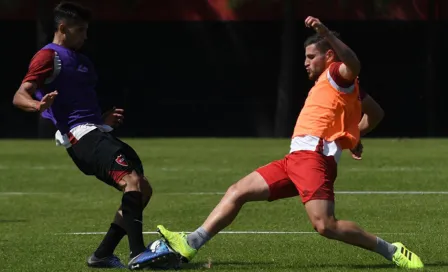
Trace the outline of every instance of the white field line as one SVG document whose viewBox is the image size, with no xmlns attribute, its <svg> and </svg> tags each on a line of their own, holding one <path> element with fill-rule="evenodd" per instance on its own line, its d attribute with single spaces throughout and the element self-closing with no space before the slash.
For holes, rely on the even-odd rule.
<svg viewBox="0 0 448 272">
<path fill-rule="evenodd" d="M 444 195 L 448 194 L 448 191 L 337 191 L 334 193 L 339 194 L 346 194 L 351 195 L 360 194 L 364 194 L 368 195 L 372 194 L 383 195 L 416 195 Z"/>
<path fill-rule="evenodd" d="M 437 169 L 429 168 L 416 167 L 396 166 L 386 166 L 384 167 L 368 167 L 362 168 L 356 167 L 344 168 L 340 168 L 341 171 L 358 172 L 414 172 L 429 171 L 433 171 Z"/>
<path fill-rule="evenodd" d="M 295 231 L 223 231 L 218 234 L 235 235 L 247 235 L 251 234 L 260 235 L 300 235 L 317 234 L 317 232 Z M 104 235 L 107 233 L 105 232 L 75 232 L 71 233 L 61 233 L 64 235 Z M 376 233 L 379 235 L 390 235 L 388 234 L 395 235 L 411 235 L 414 233 Z M 149 234 L 154 235 L 159 233 L 157 232 L 143 232 L 143 234 Z M 192 232 L 184 231 L 184 233 L 190 233 Z"/>
<path fill-rule="evenodd" d="M 15 166 L 5 165 L 0 165 L 0 170 L 13 170 L 32 171 L 37 171 L 56 170 L 76 170 L 76 166 L 62 165 L 19 165 Z"/>
<path fill-rule="evenodd" d="M 355 172 L 413 172 L 432 171 L 437 170 L 432 168 L 413 167 L 397 166 L 386 166 L 384 167 L 366 167 L 362 168 L 358 167 L 340 168 L 340 171 Z M 165 167 L 159 169 L 165 172 L 232 172 L 236 169 L 228 168 L 211 168 L 207 167 L 187 168 L 173 168 Z"/>
<path fill-rule="evenodd" d="M 362 168 L 358 167 L 344 168 L 340 168 L 340 171 L 357 172 L 412 172 L 431 171 L 438 170 L 431 168 L 413 167 L 392 166 L 388 166 L 384 167 L 368 167 Z M 0 165 L 0 170 L 27 170 L 34 171 L 57 170 L 78 170 L 74 165 L 19 165 L 14 166 L 8 165 Z M 164 172 L 232 172 L 236 170 L 232 168 L 215 168 L 205 167 L 183 168 L 167 167 L 157 168 Z"/>
<path fill-rule="evenodd" d="M 33 195 L 57 195 L 58 193 L 39 192 L 38 192 L 0 192 L 0 196 L 16 196 Z"/>
<path fill-rule="evenodd" d="M 335 194 L 346 195 L 448 195 L 448 191 L 336 191 Z M 43 192 L 0 192 L 0 196 L 15 196 L 38 195 L 57 195 L 61 193 L 54 192 L 56 193 Z M 224 195 L 226 192 L 174 192 L 172 193 L 159 193 L 156 195 Z"/>
<path fill-rule="evenodd" d="M 336 191 L 335 194 L 348 195 L 447 195 L 448 191 Z M 158 193 L 161 195 L 222 195 L 226 192 L 174 192 L 172 193 Z"/>
</svg>

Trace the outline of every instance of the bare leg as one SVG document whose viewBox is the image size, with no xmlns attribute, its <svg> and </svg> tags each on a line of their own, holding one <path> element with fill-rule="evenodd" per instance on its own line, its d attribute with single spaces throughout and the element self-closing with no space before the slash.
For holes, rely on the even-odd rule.
<svg viewBox="0 0 448 272">
<path fill-rule="evenodd" d="M 311 200 L 305 204 L 305 207 L 311 222 L 315 230 L 321 235 L 327 238 L 336 240 L 382 254 L 385 258 L 392 259 L 392 256 L 396 249 L 395 247 L 374 235 L 367 232 L 362 229 L 355 223 L 350 221 L 338 220 L 335 218 L 334 207 L 334 202 L 326 200 Z"/>
<path fill-rule="evenodd" d="M 270 195 L 269 188 L 263 177 L 257 172 L 253 172 L 229 187 L 229 188 L 224 196 L 208 217 L 201 227 L 187 236 L 188 244 L 193 248 L 198 249 L 219 232 L 231 224 L 234 220 L 245 203 L 253 201 L 263 201 L 268 199 Z"/>
<path fill-rule="evenodd" d="M 269 187 L 261 175 L 257 172 L 253 172 L 231 186 L 219 203 L 214 209 L 203 224 L 203 228 L 212 236 L 225 228 L 232 223 L 245 203 L 253 201 L 261 201 L 268 200 L 269 196 Z"/>
</svg>

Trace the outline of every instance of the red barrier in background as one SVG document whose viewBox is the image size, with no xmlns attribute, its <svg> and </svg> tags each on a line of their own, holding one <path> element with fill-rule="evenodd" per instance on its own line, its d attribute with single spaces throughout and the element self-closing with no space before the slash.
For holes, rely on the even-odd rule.
<svg viewBox="0 0 448 272">
<path fill-rule="evenodd" d="M 93 9 L 96 20 L 157 21 L 199 21 L 236 20 L 240 21 L 250 20 L 282 20 L 282 0 L 75 0 Z M 296 13 L 298 19 L 302 19 L 309 14 L 327 20 L 426 20 L 428 16 L 428 1 L 434 1 L 436 8 L 435 18 L 441 19 L 448 18 L 448 1 L 441 0 L 300 0 Z M 60 1 L 51 0 L 1 0 L 0 5 L 0 19 L 13 20 L 32 20 L 36 18 L 37 4 L 41 1 L 50 9 Z"/>
</svg>

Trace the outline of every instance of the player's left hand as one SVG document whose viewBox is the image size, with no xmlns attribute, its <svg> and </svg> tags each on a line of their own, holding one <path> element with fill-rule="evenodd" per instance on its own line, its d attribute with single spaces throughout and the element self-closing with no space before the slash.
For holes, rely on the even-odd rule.
<svg viewBox="0 0 448 272">
<path fill-rule="evenodd" d="M 323 36 L 329 33 L 329 29 L 318 19 L 314 17 L 310 16 L 308 16 L 305 20 L 305 26 L 309 28 L 313 28 L 318 34 Z"/>
<path fill-rule="evenodd" d="M 363 149 L 363 145 L 362 144 L 360 140 L 356 147 L 350 150 L 351 154 L 353 159 L 357 160 L 361 160 L 362 158 Z"/>
<path fill-rule="evenodd" d="M 117 127 L 123 123 L 124 117 L 124 109 L 119 109 L 115 107 L 114 107 L 110 110 L 105 112 L 102 116 L 102 118 L 105 124 L 110 126 L 114 128 Z"/>
</svg>

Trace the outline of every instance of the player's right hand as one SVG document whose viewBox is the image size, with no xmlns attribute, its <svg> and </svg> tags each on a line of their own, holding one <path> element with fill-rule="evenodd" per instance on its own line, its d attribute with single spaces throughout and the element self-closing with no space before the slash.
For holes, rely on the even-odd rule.
<svg viewBox="0 0 448 272">
<path fill-rule="evenodd" d="M 361 160 L 362 158 L 363 149 L 363 145 L 362 144 L 360 140 L 356 147 L 350 150 L 351 154 L 353 159 L 357 160 Z"/>
<path fill-rule="evenodd" d="M 55 98 L 58 95 L 58 91 L 54 91 L 52 92 L 47 94 L 43 97 L 39 103 L 38 110 L 39 108 L 39 112 L 42 112 L 49 108 L 53 103 Z"/>
<path fill-rule="evenodd" d="M 305 26 L 309 28 L 313 28 L 318 34 L 324 36 L 329 33 L 329 29 L 317 18 L 310 16 L 308 16 L 305 20 Z"/>
</svg>

